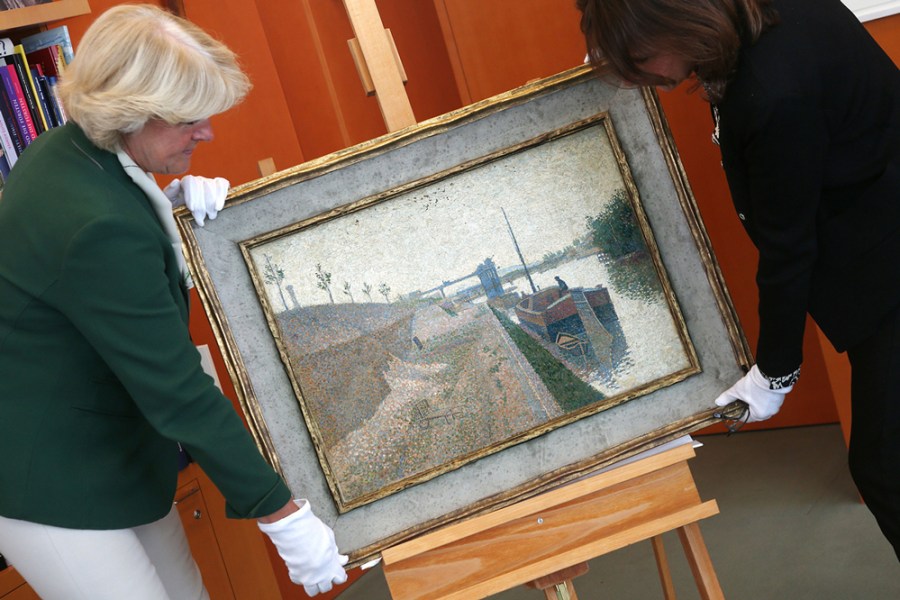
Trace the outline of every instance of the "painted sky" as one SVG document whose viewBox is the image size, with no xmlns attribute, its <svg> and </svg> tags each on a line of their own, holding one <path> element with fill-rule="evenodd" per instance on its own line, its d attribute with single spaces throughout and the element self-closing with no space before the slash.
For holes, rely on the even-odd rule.
<svg viewBox="0 0 900 600">
<path fill-rule="evenodd" d="M 373 300 L 382 301 L 376 290 L 382 282 L 390 287 L 392 300 L 401 294 L 428 289 L 470 273 L 489 256 L 502 269 L 520 264 L 500 208 L 505 209 L 525 259 L 532 263 L 548 252 L 558 251 L 586 233 L 585 216 L 598 214 L 616 190 L 625 187 L 604 126 L 599 123 L 570 135 L 558 138 L 381 202 L 357 212 L 314 225 L 256 247 L 250 251 L 260 270 L 266 254 L 285 271 L 284 286 L 291 285 L 302 306 L 328 303 L 328 295 L 316 286 L 315 264 L 332 274 L 332 292 L 335 302 L 350 302 L 350 297 L 341 291 L 348 281 L 355 301 L 367 300 L 361 291 L 365 282 L 373 287 Z M 266 286 L 270 296 L 278 293 L 273 286 Z M 280 301 L 272 304 L 279 310 Z"/>
</svg>

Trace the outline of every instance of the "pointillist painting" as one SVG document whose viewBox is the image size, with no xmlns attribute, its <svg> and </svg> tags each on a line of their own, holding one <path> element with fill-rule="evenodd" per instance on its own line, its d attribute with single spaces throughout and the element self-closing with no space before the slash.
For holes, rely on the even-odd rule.
<svg viewBox="0 0 900 600">
<path fill-rule="evenodd" d="M 242 248 L 340 511 L 362 505 L 491 453 L 674 382 L 696 365 L 692 348 L 608 116 L 599 116 L 356 204 L 339 214 L 311 219 L 245 242 Z"/>
</svg>

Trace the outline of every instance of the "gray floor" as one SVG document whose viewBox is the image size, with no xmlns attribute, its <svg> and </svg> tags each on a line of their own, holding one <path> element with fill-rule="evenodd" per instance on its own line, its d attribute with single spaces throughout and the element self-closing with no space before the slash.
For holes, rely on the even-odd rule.
<svg viewBox="0 0 900 600">
<path fill-rule="evenodd" d="M 866 508 L 860 503 L 847 469 L 845 447 L 838 425 L 830 425 L 701 437 L 703 444 L 690 464 L 703 500 L 716 499 L 721 512 L 700 524 L 725 596 L 730 600 L 900 600 L 900 564 Z M 650 543 L 645 541 L 590 561 L 590 572 L 574 581 L 579 600 L 637 600 L 663 598 Z M 666 533 L 665 541 L 679 600 L 699 599 L 677 536 Z M 340 600 L 391 600 L 380 566 L 368 572 L 341 595 Z M 490 597 L 494 600 L 543 600 L 544 593 L 521 587 Z"/>
</svg>

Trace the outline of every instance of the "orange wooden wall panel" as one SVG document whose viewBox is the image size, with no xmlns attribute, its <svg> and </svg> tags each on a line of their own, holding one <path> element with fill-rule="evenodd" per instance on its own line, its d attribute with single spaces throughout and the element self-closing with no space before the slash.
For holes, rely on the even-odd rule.
<svg viewBox="0 0 900 600">
<path fill-rule="evenodd" d="M 185 0 L 185 16 L 227 44 L 239 57 L 254 86 L 242 104 L 223 114 L 213 117 L 212 121 L 216 138 L 212 142 L 199 147 L 192 162 L 191 174 L 226 177 L 235 185 L 259 178 L 257 161 L 272 157 L 279 169 L 301 163 L 303 159 L 272 56 L 255 2 L 236 0 Z M 105 10 L 113 6 L 128 3 L 121 0 L 91 0 L 92 13 L 60 21 L 68 26 L 77 51 L 77 45 L 90 23 Z M 160 183 L 164 185 L 171 178 L 159 178 Z M 157 0 L 156 5 L 165 4 Z"/>
<path fill-rule="evenodd" d="M 296 135 L 307 160 L 374 138 L 386 132 L 376 97 L 366 96 L 359 79 L 346 42 L 354 36 L 342 0 L 270 0 L 259 4 L 262 23 L 267 35 L 273 59 L 278 67 L 283 92 L 293 119 Z M 406 89 L 417 120 L 421 121 L 459 107 L 461 103 L 453 81 L 449 61 L 433 6 L 420 0 L 382 0 L 378 5 L 384 25 L 391 30 L 409 80 Z"/>
<path fill-rule="evenodd" d="M 469 0 L 434 0 L 439 10 L 445 7 L 449 30 L 445 30 L 455 44 L 464 79 L 459 83 L 463 97 L 467 94 L 472 102 L 492 96 L 522 85 L 533 79 L 549 76 L 583 63 L 585 44 L 580 31 L 580 14 L 575 7 L 575 3 L 556 0 L 492 0 L 488 2 L 473 2 Z"/>
<path fill-rule="evenodd" d="M 341 0 L 320 0 L 311 2 L 316 26 L 322 38 L 323 49 L 350 136 L 351 145 L 380 136 L 386 132 L 376 97 L 367 96 L 358 77 L 348 46 L 347 41 L 354 37 L 352 27 Z"/>
<path fill-rule="evenodd" d="M 408 77 L 406 88 L 416 119 L 420 122 L 461 107 L 462 103 L 454 81 L 447 48 L 444 42 L 434 5 L 426 0 L 378 0 L 378 6 L 385 27 L 390 29 Z"/>
<path fill-rule="evenodd" d="M 311 0 L 270 0 L 260 11 L 261 20 L 267 35 L 272 56 L 279 73 L 284 96 L 291 114 L 296 135 L 306 158 L 310 159 L 350 145 L 351 141 L 340 110 L 339 100 L 335 91 L 321 41 L 322 34 L 317 30 L 311 7 Z"/>
<path fill-rule="evenodd" d="M 895 64 L 900 65 L 900 15 L 896 15 L 868 22 L 864 24 L 869 32 L 893 60 Z"/>
<path fill-rule="evenodd" d="M 185 5 L 186 17 L 225 42 L 238 55 L 254 86 L 245 102 L 214 119 L 218 137 L 203 151 L 199 152 L 191 171 L 208 176 L 222 175 L 228 177 L 233 185 L 259 178 L 258 161 L 268 158 L 274 159 L 277 168 L 282 169 L 302 162 L 303 158 L 279 79 L 279 73 L 271 55 L 256 3 L 243 0 L 186 0 Z"/>
</svg>

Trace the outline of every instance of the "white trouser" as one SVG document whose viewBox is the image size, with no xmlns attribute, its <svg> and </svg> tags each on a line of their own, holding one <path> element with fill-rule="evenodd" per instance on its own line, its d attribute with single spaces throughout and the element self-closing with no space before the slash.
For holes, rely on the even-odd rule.
<svg viewBox="0 0 900 600">
<path fill-rule="evenodd" d="M 111 530 L 81 530 L 61 528 L 0 517 L 0 552 L 19 572 L 43 600 L 210 600 L 191 554 L 177 510 L 173 507 L 167 516 L 155 522 L 129 529 Z"/>
</svg>

